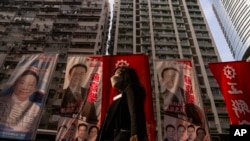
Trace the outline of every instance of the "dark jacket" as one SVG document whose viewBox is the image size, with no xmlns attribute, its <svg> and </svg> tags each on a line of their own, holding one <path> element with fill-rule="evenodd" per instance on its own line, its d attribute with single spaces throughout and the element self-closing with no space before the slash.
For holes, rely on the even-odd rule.
<svg viewBox="0 0 250 141">
<path fill-rule="evenodd" d="M 140 86 L 136 84 L 131 84 L 127 86 L 127 87 L 123 92 L 121 98 L 114 101 L 113 102 L 108 109 L 106 115 L 104 122 L 100 130 L 100 135 L 99 133 L 98 140 L 101 141 L 106 141 L 111 140 L 116 141 L 125 141 L 129 140 L 130 136 L 137 135 L 139 141 L 145 141 L 147 137 L 146 126 L 146 122 L 144 110 L 144 106 L 145 96 L 146 98 L 145 90 Z"/>
<path fill-rule="evenodd" d="M 71 88 L 68 88 L 64 90 L 64 94 L 61 106 L 61 109 L 71 109 L 69 108 L 73 109 L 70 111 L 64 112 L 66 111 L 61 110 L 61 115 L 64 116 L 68 117 L 72 117 L 73 114 L 78 114 L 79 112 L 81 113 L 81 117 L 85 117 L 86 118 L 86 122 L 91 123 L 96 123 L 98 122 L 98 118 L 97 118 L 95 106 L 93 102 L 91 102 L 87 101 L 87 92 L 86 88 L 81 88 L 81 95 L 82 99 L 81 100 L 77 99 L 74 97 L 72 91 L 69 89 Z M 82 104 L 84 104 L 82 108 L 81 110 L 81 107 Z M 79 102 L 80 100 L 80 104 Z"/>
<path fill-rule="evenodd" d="M 74 114 L 77 114 L 78 113 L 80 109 L 80 105 L 81 105 L 84 100 L 85 102 L 86 96 L 87 98 L 86 88 L 81 88 L 81 95 L 82 99 L 81 100 L 75 98 L 72 92 L 69 87 L 68 88 L 63 90 L 63 97 L 61 107 L 61 115 L 64 116 L 70 117 Z M 68 111 L 66 111 L 62 109 L 66 109 Z M 80 101 L 80 104 L 79 102 Z"/>
</svg>

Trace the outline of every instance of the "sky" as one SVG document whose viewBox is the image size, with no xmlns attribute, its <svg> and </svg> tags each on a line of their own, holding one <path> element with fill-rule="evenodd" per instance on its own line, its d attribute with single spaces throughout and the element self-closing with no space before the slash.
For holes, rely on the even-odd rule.
<svg viewBox="0 0 250 141">
<path fill-rule="evenodd" d="M 232 55 L 228 46 L 228 44 L 227 44 L 221 29 L 215 16 L 214 12 L 212 10 L 211 0 L 200 0 L 201 5 L 203 9 L 204 15 L 205 13 L 206 19 L 207 21 L 216 45 L 221 58 L 222 62 L 233 61 L 235 60 Z"/>
<path fill-rule="evenodd" d="M 214 39 L 214 41 L 217 47 L 217 49 L 221 58 L 221 61 L 224 62 L 230 61 L 234 61 L 234 58 L 233 58 L 228 46 L 225 39 L 221 29 L 215 16 L 214 11 L 213 13 L 212 8 L 211 1 L 209 0 L 200 0 L 201 5 L 203 9 L 204 14 L 205 14 L 208 25 L 211 31 L 212 35 Z M 111 11 L 112 13 L 113 0 L 109 0 L 111 5 Z"/>
</svg>

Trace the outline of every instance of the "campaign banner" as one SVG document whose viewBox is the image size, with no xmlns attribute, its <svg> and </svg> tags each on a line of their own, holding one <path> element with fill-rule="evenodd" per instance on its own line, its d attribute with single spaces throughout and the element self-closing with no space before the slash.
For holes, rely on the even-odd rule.
<svg viewBox="0 0 250 141">
<path fill-rule="evenodd" d="M 233 62 L 209 63 L 209 67 L 216 80 L 220 87 L 222 93 L 225 100 L 227 111 L 229 116 L 230 122 L 231 125 L 250 124 L 250 98 L 249 100 L 250 92 L 250 88 L 248 83 L 248 79 L 250 75 L 248 72 L 250 69 L 250 62 L 242 61 L 235 61 Z"/>
<path fill-rule="evenodd" d="M 63 96 L 61 101 L 60 114 L 56 139 L 57 141 L 76 140 L 80 139 L 89 140 L 95 140 L 99 131 L 100 117 L 101 108 L 102 88 L 102 61 L 101 57 L 95 56 L 69 56 L 67 60 L 67 64 L 65 73 L 65 77 L 63 89 Z"/>
<path fill-rule="evenodd" d="M 208 130 L 204 113 L 200 97 L 200 93 L 196 87 L 195 74 L 193 73 L 194 69 L 190 60 L 155 60 L 155 69 L 157 73 L 159 90 L 160 105 L 162 116 L 161 122 L 163 127 L 163 140 L 193 140 L 195 139 L 205 141 L 209 140 Z M 198 135 L 201 131 L 202 135 Z"/>
<path fill-rule="evenodd" d="M 156 140 L 155 131 L 156 127 L 155 126 L 155 122 L 153 110 L 152 97 L 152 92 L 150 75 L 148 59 L 148 56 L 140 54 L 135 54 L 133 55 L 119 55 L 107 56 L 103 56 L 103 75 L 103 85 L 103 89 L 101 115 L 101 121 L 104 121 L 105 116 L 108 106 L 112 103 L 113 99 L 117 94 L 117 92 L 113 89 L 111 85 L 110 80 L 111 77 L 114 73 L 115 68 L 121 66 L 129 66 L 135 69 L 138 75 L 139 79 L 143 86 L 146 92 L 146 98 L 144 106 L 146 119 L 147 132 L 149 141 L 154 141 Z"/>
<path fill-rule="evenodd" d="M 36 136 L 36 133 L 41 116 L 47 94 L 46 94 L 51 77 L 54 70 L 57 59 L 58 54 L 50 54 L 48 53 L 46 54 L 24 55 L 21 59 L 5 85 L 3 89 L 0 93 L 0 111 L 1 115 L 0 122 L 0 138 L 14 139 L 23 140 L 34 140 Z"/>
</svg>

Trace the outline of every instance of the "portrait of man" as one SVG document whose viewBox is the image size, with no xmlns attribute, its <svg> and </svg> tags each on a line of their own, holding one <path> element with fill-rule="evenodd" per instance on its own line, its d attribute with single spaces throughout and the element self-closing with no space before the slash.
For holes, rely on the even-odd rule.
<svg viewBox="0 0 250 141">
<path fill-rule="evenodd" d="M 166 125 L 165 130 L 166 136 L 164 140 L 165 141 L 176 141 L 175 138 L 175 134 L 176 134 L 175 130 L 175 126 L 171 124 L 167 124 L 169 125 Z"/>
<path fill-rule="evenodd" d="M 87 100 L 88 96 L 88 89 L 83 87 L 82 86 L 83 81 L 86 81 L 86 77 L 88 68 L 85 64 L 74 64 L 69 70 L 67 79 L 69 82 L 69 86 L 65 89 L 63 91 L 63 97 L 61 107 L 61 115 L 67 117 L 73 117 L 73 118 L 77 117 L 87 122 L 95 123 L 99 120 L 97 120 L 96 111 L 94 103 Z M 80 115 L 77 114 L 80 113 Z"/>
<path fill-rule="evenodd" d="M 195 141 L 205 141 L 206 139 L 206 131 L 203 127 L 199 127 L 198 129 L 197 127 L 196 133 L 196 137 Z"/>
<path fill-rule="evenodd" d="M 193 125 L 188 125 L 187 128 L 187 141 L 194 141 L 195 137 L 195 126 Z"/>
<path fill-rule="evenodd" d="M 177 141 L 185 141 L 186 137 L 186 128 L 183 124 L 179 124 L 177 127 Z"/>
<path fill-rule="evenodd" d="M 78 126 L 77 131 L 77 135 L 78 135 L 75 140 L 76 141 L 87 141 L 88 126 L 86 124 L 82 123 L 81 122 Z"/>
<path fill-rule="evenodd" d="M 85 77 L 87 72 L 87 68 L 86 65 L 82 64 L 77 64 L 73 66 L 72 66 L 69 71 L 68 78 L 65 78 L 69 80 L 69 85 L 63 92 L 63 98 L 61 106 L 61 113 L 63 116 L 67 116 L 71 117 L 74 114 L 78 113 L 80 107 L 83 101 L 86 99 L 87 95 L 87 90 L 81 86 L 83 81 Z"/>
<path fill-rule="evenodd" d="M 164 68 L 161 73 L 162 81 L 162 85 L 161 83 L 162 89 L 161 94 L 162 92 L 162 96 L 164 99 L 164 105 L 165 105 L 170 102 L 175 102 L 177 103 L 182 102 L 186 102 L 186 99 L 184 94 L 184 90 L 181 86 L 180 88 L 180 71 L 179 73 L 178 69 L 171 67 L 168 68 Z M 169 100 L 171 101 L 166 101 Z"/>
<path fill-rule="evenodd" d="M 202 125 L 202 114 L 200 108 L 193 103 L 188 103 L 186 97 L 185 91 L 184 90 L 180 85 L 181 75 L 180 71 L 176 68 L 172 67 L 167 67 L 162 70 L 161 75 L 162 79 L 161 90 L 161 96 L 163 100 L 163 108 L 165 112 L 165 114 L 174 117 L 189 121 L 190 122 L 196 125 Z"/>
<path fill-rule="evenodd" d="M 181 75 L 178 69 L 173 67 L 166 67 L 168 68 L 164 68 L 161 73 L 161 98 L 163 99 L 163 103 L 162 107 L 164 110 L 165 114 L 170 116 L 180 118 L 185 119 L 185 108 L 184 104 L 186 103 L 186 99 L 185 95 L 184 90 L 180 85 L 180 79 Z"/>
</svg>

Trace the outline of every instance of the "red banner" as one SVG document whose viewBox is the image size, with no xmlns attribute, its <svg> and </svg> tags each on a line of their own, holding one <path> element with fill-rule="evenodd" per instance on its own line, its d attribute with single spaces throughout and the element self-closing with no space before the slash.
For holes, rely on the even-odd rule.
<svg viewBox="0 0 250 141">
<path fill-rule="evenodd" d="M 249 100 L 250 92 L 250 88 L 248 83 L 250 75 L 249 73 L 250 67 L 250 62 L 240 61 L 233 61 L 235 62 L 214 63 L 210 63 L 209 66 L 213 74 L 219 85 L 225 100 L 226 105 L 230 120 L 230 124 L 235 124 L 235 125 L 247 123 L 249 124 L 250 120 L 250 98 Z"/>
<path fill-rule="evenodd" d="M 113 72 L 114 69 L 119 66 L 126 65 L 131 67 L 135 69 L 140 79 L 140 81 L 143 85 L 145 89 L 146 93 L 145 109 L 146 115 L 147 129 L 148 133 L 148 137 L 150 141 L 155 141 L 155 122 L 153 114 L 152 93 L 150 74 L 149 70 L 148 57 L 145 55 L 119 55 L 117 56 L 104 56 L 103 59 L 103 75 L 103 82 L 110 82 L 110 77 L 112 76 Z M 112 101 L 115 94 L 114 90 L 112 88 L 110 83 L 103 83 L 103 89 L 102 104 L 101 121 L 103 121 L 108 106 Z"/>
</svg>

